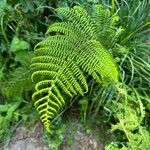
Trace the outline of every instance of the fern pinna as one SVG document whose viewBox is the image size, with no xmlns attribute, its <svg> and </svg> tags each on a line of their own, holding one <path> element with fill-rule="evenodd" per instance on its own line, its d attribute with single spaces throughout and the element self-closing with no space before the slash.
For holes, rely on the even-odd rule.
<svg viewBox="0 0 150 150">
<path fill-rule="evenodd" d="M 118 74 L 117 69 L 112 57 L 110 55 L 106 50 L 107 44 L 104 45 L 100 37 L 101 33 L 108 35 L 104 35 L 106 42 L 114 33 L 114 18 L 107 9 L 106 11 L 102 6 L 98 5 L 94 7 L 93 15 L 88 15 L 87 11 L 77 5 L 73 8 L 59 8 L 55 11 L 62 17 L 64 21 L 55 23 L 50 26 L 47 31 L 48 37 L 44 40 L 36 45 L 35 50 L 35 57 L 33 58 L 31 67 L 34 71 L 31 77 L 33 82 L 35 83 L 35 92 L 33 95 L 33 99 L 35 102 L 35 106 L 39 113 L 41 119 L 45 126 L 48 131 L 50 131 L 51 124 L 51 120 L 61 111 L 65 104 L 64 94 L 71 96 L 71 97 L 78 94 L 83 95 L 88 91 L 88 86 L 85 74 L 89 74 L 99 83 L 107 84 L 111 82 L 116 83 L 118 82 Z M 110 25 L 110 27 L 106 29 L 105 18 L 108 19 L 106 23 Z M 96 22 L 100 20 L 102 21 L 99 28 Z M 103 14 L 98 13 L 103 11 Z"/>
</svg>

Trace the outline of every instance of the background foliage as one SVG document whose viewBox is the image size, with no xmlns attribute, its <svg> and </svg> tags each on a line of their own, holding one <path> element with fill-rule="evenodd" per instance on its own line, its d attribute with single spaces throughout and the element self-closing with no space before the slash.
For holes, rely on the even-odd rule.
<svg viewBox="0 0 150 150">
<path fill-rule="evenodd" d="M 47 139 L 48 145 L 54 149 L 58 149 L 64 136 L 65 132 L 66 121 L 74 109 L 73 117 L 78 118 L 83 125 L 85 133 L 102 124 L 105 126 L 105 130 L 111 134 L 111 138 L 105 141 L 105 149 L 110 150 L 120 149 L 125 150 L 129 149 L 134 150 L 148 150 L 150 146 L 149 144 L 150 136 L 150 63 L 150 12 L 149 10 L 150 4 L 149 0 L 132 0 L 134 1 L 126 0 L 99 0 L 90 1 L 80 0 L 76 1 L 70 0 L 61 1 L 35 0 L 36 1 L 28 0 L 16 0 L 12 1 L 8 0 L 1 0 L 0 3 L 0 82 L 0 145 L 2 146 L 7 144 L 16 127 L 21 123 L 29 125 L 33 125 L 39 120 L 31 99 L 31 96 L 34 90 L 30 78 L 30 72 L 29 68 L 31 59 L 34 57 L 33 50 L 36 44 L 45 38 L 45 33 L 49 25 L 59 20 L 59 16 L 55 13 L 55 8 L 62 7 L 72 7 L 76 5 L 79 5 L 85 8 L 90 12 L 91 10 L 91 6 L 97 4 L 102 4 L 105 8 L 109 8 L 112 14 L 117 13 L 119 17 L 118 20 L 117 27 L 119 27 L 120 37 L 112 42 L 108 47 L 110 52 L 114 55 L 116 61 L 120 72 L 120 79 L 121 85 L 117 90 L 110 86 L 106 87 L 102 87 L 89 78 L 89 85 L 90 91 L 83 97 L 77 96 L 70 100 L 70 105 L 63 111 L 52 121 L 55 126 L 54 138 L 45 132 L 44 136 Z"/>
</svg>

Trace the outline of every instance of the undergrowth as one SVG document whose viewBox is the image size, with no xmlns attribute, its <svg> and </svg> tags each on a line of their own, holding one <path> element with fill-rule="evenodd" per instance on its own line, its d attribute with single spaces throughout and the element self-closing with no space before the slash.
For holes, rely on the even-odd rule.
<svg viewBox="0 0 150 150">
<path fill-rule="evenodd" d="M 74 118 L 83 125 L 82 130 L 88 134 L 94 134 L 94 129 L 103 126 L 105 132 L 102 136 L 101 131 L 95 133 L 99 140 L 104 141 L 106 150 L 148 150 L 150 146 L 149 142 L 150 138 L 150 80 L 150 34 L 149 30 L 150 24 L 150 16 L 149 9 L 150 5 L 148 0 L 143 1 L 141 0 L 137 1 L 123 0 L 125 1 L 113 0 L 91 1 L 78 0 L 80 1 L 43 1 L 39 0 L 33 1 L 23 1 L 19 0 L 11 1 L 1 0 L 0 4 L 0 88 L 0 145 L 1 149 L 8 145 L 15 130 L 20 124 L 25 124 L 30 127 L 35 125 L 39 120 L 38 112 L 34 109 L 34 103 L 32 100 L 32 95 L 35 91 L 30 77 L 34 70 L 30 69 L 31 60 L 36 57 L 33 51 L 35 45 L 45 39 L 45 33 L 50 25 L 49 31 L 51 36 L 65 34 L 71 37 L 70 44 L 73 39 L 75 44 L 75 35 L 82 48 L 82 40 L 87 39 L 95 39 L 88 36 L 88 32 L 81 38 L 82 34 L 81 32 L 71 35 L 72 30 L 67 29 L 56 33 L 56 29 L 60 22 L 67 21 L 56 10 L 60 11 L 78 6 L 75 8 L 83 7 L 91 17 L 92 13 L 97 11 L 95 6 L 99 4 L 103 9 L 98 13 L 103 14 L 100 19 L 95 19 L 96 15 L 92 17 L 96 20 L 94 23 L 96 30 L 96 38 L 100 43 L 114 59 L 119 73 L 119 83 L 116 87 L 110 84 L 105 85 L 94 81 L 99 79 L 90 72 L 88 76 L 88 69 L 82 70 L 88 86 L 88 92 L 81 96 L 73 92 L 73 98 L 65 96 L 66 105 L 59 112 L 51 121 L 53 125 L 53 136 L 45 131 L 44 138 L 51 149 L 61 149 L 62 142 L 65 138 L 71 146 L 76 130 L 72 130 L 70 138 L 65 137 L 67 132 L 66 128 L 70 125 L 68 119 Z M 115 24 L 110 26 L 108 17 L 113 15 Z M 84 17 L 79 27 L 85 29 L 81 24 L 85 22 Z M 74 16 L 76 20 L 74 28 L 79 20 Z M 109 138 L 102 139 L 109 134 Z M 78 17 L 80 18 L 82 15 L 79 12 Z M 64 9 L 54 9 L 60 7 Z M 77 38 L 80 34 L 80 40 Z M 61 43 L 64 44 L 67 40 L 68 39 Z M 82 65 L 78 68 L 84 68 Z M 76 65 L 81 65 L 76 62 Z M 104 18 L 104 11 L 106 15 Z M 72 23 L 73 21 L 68 17 Z M 91 45 L 89 44 L 86 49 Z M 105 27 L 103 25 L 105 21 Z M 64 96 L 65 92 L 62 95 Z"/>
</svg>

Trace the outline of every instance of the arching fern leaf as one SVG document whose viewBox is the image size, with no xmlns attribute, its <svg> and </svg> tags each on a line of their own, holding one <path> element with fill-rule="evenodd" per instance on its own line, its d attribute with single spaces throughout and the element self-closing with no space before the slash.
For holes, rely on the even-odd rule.
<svg viewBox="0 0 150 150">
<path fill-rule="evenodd" d="M 84 9 L 78 6 L 73 7 L 75 8 L 61 8 L 57 9 L 58 14 L 62 16 L 66 20 L 60 23 L 55 23 L 51 25 L 46 33 L 50 35 L 43 41 L 37 44 L 35 51 L 36 56 L 37 57 L 33 58 L 31 67 L 34 71 L 32 75 L 32 80 L 35 84 L 35 93 L 33 94 L 33 98 L 36 107 L 39 112 L 40 117 L 45 126 L 48 131 L 50 131 L 51 121 L 65 105 L 65 100 L 63 95 L 66 94 L 72 97 L 73 96 L 78 94 L 83 95 L 88 91 L 88 86 L 85 74 L 89 74 L 99 83 L 107 84 L 112 83 L 118 83 L 118 74 L 116 66 L 113 59 L 104 47 L 99 39 L 99 35 L 97 32 L 96 22 L 95 18 L 91 17 Z M 101 10 L 101 7 L 96 8 Z M 105 24 L 105 20 L 103 23 Z"/>
</svg>

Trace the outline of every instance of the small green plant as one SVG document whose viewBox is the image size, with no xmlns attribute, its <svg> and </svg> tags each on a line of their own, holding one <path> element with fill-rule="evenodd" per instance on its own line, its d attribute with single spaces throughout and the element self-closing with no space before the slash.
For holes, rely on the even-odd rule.
<svg viewBox="0 0 150 150">
<path fill-rule="evenodd" d="M 15 114 L 16 109 L 19 107 L 20 103 L 21 102 L 15 102 L 17 103 L 13 103 L 2 105 L 1 103 L 0 108 L 0 123 L 1 121 L 0 130 L 0 139 L 1 139 L 5 139 L 6 141 L 10 138 L 11 132 L 9 129 L 11 123 L 13 119 L 17 121 L 17 116 Z M 1 143 L 2 141 L 0 140 L 0 141 Z"/>
<path fill-rule="evenodd" d="M 104 105 L 111 110 L 116 121 L 116 123 L 111 125 L 113 126 L 112 127 L 111 132 L 116 132 L 117 136 L 113 141 L 112 143 L 107 145 L 106 148 L 106 149 L 110 150 L 114 148 L 115 149 L 127 150 L 128 149 L 135 150 L 133 149 L 140 150 L 148 150 L 150 145 L 149 144 L 150 134 L 146 126 L 143 126 L 143 122 L 146 116 L 145 117 L 146 111 L 145 113 L 145 108 L 143 105 L 145 99 L 143 99 L 143 103 L 139 97 L 140 95 L 136 92 L 138 91 L 133 90 L 131 95 L 127 95 L 127 97 L 121 96 L 120 94 L 120 100 L 116 101 L 111 101 L 106 103 L 108 104 Z M 119 135 L 120 132 L 124 134 Z M 126 139 L 127 139 L 127 141 L 123 140 Z"/>
<path fill-rule="evenodd" d="M 58 125 L 60 126 L 55 127 L 55 130 L 53 135 L 51 135 L 47 132 L 44 133 L 44 138 L 49 148 L 55 150 L 59 150 L 59 148 L 63 142 L 66 130 L 66 124 L 62 123 L 60 124 Z"/>
</svg>

